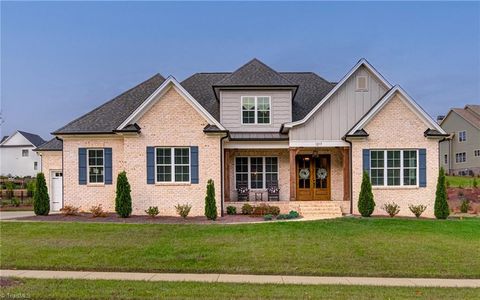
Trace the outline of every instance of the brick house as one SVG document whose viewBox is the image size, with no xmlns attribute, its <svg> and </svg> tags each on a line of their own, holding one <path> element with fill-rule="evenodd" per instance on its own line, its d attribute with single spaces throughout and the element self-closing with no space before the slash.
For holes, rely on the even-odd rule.
<svg viewBox="0 0 480 300">
<path fill-rule="evenodd" d="M 401 206 L 400 215 L 410 215 L 408 204 L 428 204 L 426 216 L 432 216 L 438 165 L 439 142 L 446 134 L 400 86 L 393 86 L 363 58 L 338 82 L 330 82 L 311 72 L 278 72 L 254 58 L 234 72 L 216 73 L 197 73 L 181 82 L 172 77 L 165 78 L 158 74 L 54 132 L 55 138 L 37 149 L 43 160 L 42 169 L 47 175 L 54 211 L 65 205 L 74 205 L 86 210 L 93 205 L 102 204 L 107 210 L 114 211 L 116 175 L 125 169 L 131 185 L 134 213 L 141 214 L 150 206 L 158 206 L 163 215 L 175 215 L 174 205 L 178 203 L 192 203 L 192 215 L 203 215 L 207 179 L 215 180 L 218 209 L 223 211 L 230 205 L 239 207 L 247 201 L 258 203 L 271 200 L 285 212 L 295 208 L 305 215 L 339 216 L 343 213 L 358 214 L 357 205 L 363 170 L 370 173 L 376 204 L 375 214 L 385 214 L 380 208 L 383 203 L 394 201 Z"/>
</svg>

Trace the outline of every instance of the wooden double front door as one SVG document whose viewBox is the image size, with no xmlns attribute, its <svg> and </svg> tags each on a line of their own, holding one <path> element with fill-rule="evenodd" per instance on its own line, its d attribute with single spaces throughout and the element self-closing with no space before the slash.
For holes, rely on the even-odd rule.
<svg viewBox="0 0 480 300">
<path fill-rule="evenodd" d="M 330 200 L 331 192 L 331 170 L 330 155 L 319 155 L 315 156 L 311 155 L 298 155 L 296 158 L 296 198 L 298 201 L 319 200 Z"/>
</svg>

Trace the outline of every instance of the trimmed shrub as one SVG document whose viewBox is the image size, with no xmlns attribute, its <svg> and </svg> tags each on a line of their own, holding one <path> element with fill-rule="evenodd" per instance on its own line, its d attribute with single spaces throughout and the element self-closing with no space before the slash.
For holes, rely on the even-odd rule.
<svg viewBox="0 0 480 300">
<path fill-rule="evenodd" d="M 264 220 L 267 221 L 273 220 L 273 215 L 269 214 L 265 214 L 267 215 L 264 215 Z"/>
<path fill-rule="evenodd" d="M 437 182 L 436 193 L 434 208 L 434 213 L 437 219 L 446 219 L 449 215 L 450 213 L 447 200 L 447 194 L 445 180 L 445 173 L 443 167 L 441 167 L 439 171 L 439 174 Z"/>
<path fill-rule="evenodd" d="M 234 206 L 228 206 L 227 209 L 227 214 L 230 215 L 236 215 L 236 207 Z"/>
<path fill-rule="evenodd" d="M 117 179 L 116 191 L 115 206 L 115 210 L 118 215 L 123 218 L 126 218 L 130 216 L 132 212 L 131 188 L 125 171 L 123 171 L 118 174 Z"/>
<path fill-rule="evenodd" d="M 400 206 L 393 202 L 391 203 L 385 203 L 382 207 L 382 209 L 386 211 L 389 215 L 391 217 L 393 217 L 398 214 L 400 210 Z"/>
<path fill-rule="evenodd" d="M 242 206 L 241 210 L 242 212 L 242 214 L 247 215 L 251 215 L 253 212 L 253 208 L 250 204 L 246 203 Z"/>
<path fill-rule="evenodd" d="M 276 216 L 280 214 L 280 208 L 276 206 L 272 206 L 265 204 L 260 204 L 262 205 L 255 206 L 253 209 L 253 214 L 259 216 L 261 216 L 269 214 Z"/>
<path fill-rule="evenodd" d="M 50 208 L 49 197 L 47 188 L 44 174 L 42 173 L 38 173 L 37 175 L 35 191 L 36 189 L 36 191 L 34 195 L 34 211 L 36 215 L 48 215 L 49 213 Z"/>
<path fill-rule="evenodd" d="M 145 209 L 145 213 L 147 213 L 150 217 L 154 218 L 159 214 L 159 210 L 157 206 L 150 206 L 146 211 Z"/>
<path fill-rule="evenodd" d="M 106 217 L 107 215 L 107 214 L 103 209 L 101 204 L 100 204 L 96 206 L 92 206 L 90 209 L 90 213 L 92 213 L 92 217 Z"/>
<path fill-rule="evenodd" d="M 181 205 L 179 204 L 178 203 L 175 207 L 175 208 L 177 212 L 181 217 L 185 219 L 188 215 L 192 207 L 189 203 Z"/>
<path fill-rule="evenodd" d="M 375 206 L 374 197 L 372 192 L 372 188 L 368 172 L 364 171 L 363 174 L 361 188 L 359 196 L 358 207 L 358 209 L 360 213 L 363 217 L 370 217 L 374 210 Z"/>
<path fill-rule="evenodd" d="M 11 201 L 11 205 L 15 207 L 19 207 L 20 205 L 20 200 L 17 198 L 13 198 L 9 201 Z"/>
<path fill-rule="evenodd" d="M 427 206 L 425 205 L 421 205 L 421 204 L 419 205 L 409 205 L 409 208 L 412 213 L 418 218 L 420 217 L 422 213 L 426 210 Z"/>
<path fill-rule="evenodd" d="M 295 219 L 299 217 L 300 216 L 298 212 L 292 210 L 290 213 L 286 214 L 280 214 L 277 216 L 277 220 L 282 220 Z"/>
<path fill-rule="evenodd" d="M 28 181 L 26 185 L 27 193 L 27 194 L 29 197 L 33 197 L 34 196 L 36 181 L 36 179 L 35 179 Z"/>
<path fill-rule="evenodd" d="M 300 215 L 297 211 L 291 210 L 289 213 L 289 215 L 293 218 L 299 218 L 300 216 Z"/>
<path fill-rule="evenodd" d="M 461 213 L 468 213 L 468 211 L 470 208 L 470 204 L 468 199 L 464 199 L 461 203 L 460 209 Z"/>
<path fill-rule="evenodd" d="M 211 179 L 209 179 L 207 185 L 207 190 L 205 200 L 205 216 L 210 220 L 216 220 L 218 215 L 217 212 L 216 202 L 215 197 L 215 192 L 214 181 Z"/>
<path fill-rule="evenodd" d="M 65 216 L 75 216 L 79 214 L 79 207 L 75 207 L 70 205 L 67 205 L 60 209 L 60 212 Z"/>
</svg>

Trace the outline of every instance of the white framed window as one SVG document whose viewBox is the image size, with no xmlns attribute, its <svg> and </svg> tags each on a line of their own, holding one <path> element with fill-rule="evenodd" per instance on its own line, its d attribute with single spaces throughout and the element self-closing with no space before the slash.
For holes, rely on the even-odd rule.
<svg viewBox="0 0 480 300">
<path fill-rule="evenodd" d="M 28 157 L 29 155 L 29 150 L 27 149 L 22 149 L 22 157 Z"/>
<path fill-rule="evenodd" d="M 418 186 L 418 172 L 419 168 L 418 163 L 418 150 L 414 149 L 415 150 L 371 150 L 370 155 L 370 165 L 371 181 L 373 186 Z"/>
<path fill-rule="evenodd" d="M 361 75 L 356 77 L 356 91 L 368 91 L 368 77 L 363 75 Z"/>
<path fill-rule="evenodd" d="M 87 149 L 87 172 L 88 183 L 104 183 L 104 149 Z"/>
<path fill-rule="evenodd" d="M 38 168 L 38 162 L 34 162 L 33 168 L 35 169 L 33 170 L 37 170 Z"/>
<path fill-rule="evenodd" d="M 265 189 L 271 184 L 275 183 L 278 185 L 278 157 L 235 157 L 235 179 L 237 188 L 245 186 L 251 189 Z"/>
<path fill-rule="evenodd" d="M 156 168 L 156 182 L 159 183 L 171 182 L 188 183 L 190 182 L 190 170 L 191 166 L 190 164 L 191 160 L 189 147 L 157 147 L 155 150 L 156 156 L 155 160 Z"/>
<path fill-rule="evenodd" d="M 474 156 L 476 157 L 480 157 L 480 149 L 478 150 L 474 150 Z"/>
<path fill-rule="evenodd" d="M 455 159 L 456 163 L 465 163 L 466 161 L 466 152 L 462 152 L 460 153 L 456 153 L 455 155 Z"/>
<path fill-rule="evenodd" d="M 466 131 L 460 131 L 458 134 L 458 141 L 461 142 L 465 142 L 467 139 Z"/>
<path fill-rule="evenodd" d="M 446 153 L 444 156 L 444 164 L 448 164 L 448 156 Z"/>
<path fill-rule="evenodd" d="M 241 114 L 242 124 L 271 124 L 271 98 L 268 96 L 241 96 Z"/>
</svg>

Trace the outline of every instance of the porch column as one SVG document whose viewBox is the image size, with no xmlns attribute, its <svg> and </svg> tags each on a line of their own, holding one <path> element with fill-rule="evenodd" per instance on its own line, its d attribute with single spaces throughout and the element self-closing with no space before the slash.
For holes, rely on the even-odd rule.
<svg viewBox="0 0 480 300">
<path fill-rule="evenodd" d="M 297 152 L 298 152 L 296 148 L 291 148 L 289 149 L 290 157 L 289 161 L 290 171 L 290 201 L 295 201 L 296 199 L 296 156 Z"/>
<path fill-rule="evenodd" d="M 229 200 L 230 202 L 230 149 L 224 149 L 224 201 L 228 202 Z"/>
<path fill-rule="evenodd" d="M 343 201 L 350 201 L 350 157 L 349 153 L 350 151 L 349 147 L 344 147 L 343 150 L 343 188 L 344 192 Z"/>
</svg>

